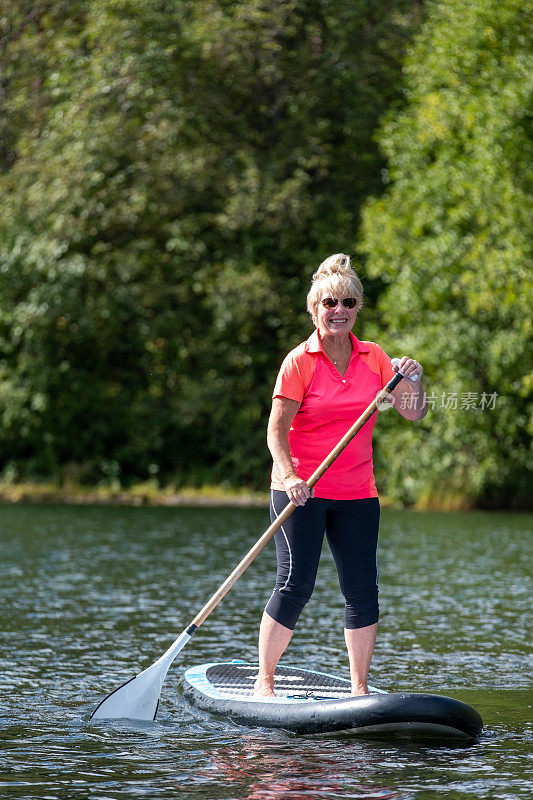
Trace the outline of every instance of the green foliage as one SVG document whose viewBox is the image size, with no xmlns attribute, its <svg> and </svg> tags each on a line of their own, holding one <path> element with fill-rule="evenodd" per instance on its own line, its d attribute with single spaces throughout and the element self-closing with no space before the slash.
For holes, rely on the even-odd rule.
<svg viewBox="0 0 533 800">
<path fill-rule="evenodd" d="M 292 0 L 282 3 L 253 0 L 80 1 L 41 0 L 35 4 L 12 3 L 2 35 L 2 175 L 0 182 L 0 463 L 10 475 L 70 475 L 114 481 L 157 476 L 183 483 L 225 481 L 265 486 L 269 461 L 264 440 L 271 385 L 284 352 L 306 334 L 304 298 L 312 269 L 328 252 L 351 248 L 361 204 L 369 193 L 379 191 L 382 158 L 371 138 L 380 115 L 396 99 L 403 51 L 422 13 L 414 0 L 339 0 Z"/>
<path fill-rule="evenodd" d="M 380 299 L 381 322 L 389 327 L 387 337 L 390 350 L 410 353 L 425 365 L 428 387 L 438 400 L 423 424 L 407 425 L 386 447 L 388 490 L 402 499 L 440 505 L 447 502 L 488 505 L 520 505 L 531 501 L 527 475 L 531 468 L 531 361 L 531 191 L 532 185 L 531 96 L 533 69 L 531 54 L 531 8 L 518 0 L 490 0 L 469 3 L 459 0 L 430 3 L 427 20 L 406 62 L 406 108 L 389 116 L 382 128 L 379 141 L 389 161 L 388 188 L 384 196 L 367 201 L 363 216 L 361 252 L 366 255 L 368 274 L 380 277 L 388 284 Z M 462 392 L 498 394 L 495 410 L 460 410 Z M 441 408 L 441 396 L 450 392 L 458 392 L 458 410 Z"/>
</svg>

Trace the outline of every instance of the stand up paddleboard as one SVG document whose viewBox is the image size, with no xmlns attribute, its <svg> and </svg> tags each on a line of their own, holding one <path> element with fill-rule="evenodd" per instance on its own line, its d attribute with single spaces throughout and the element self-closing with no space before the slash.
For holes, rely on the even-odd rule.
<svg viewBox="0 0 533 800">
<path fill-rule="evenodd" d="M 253 688 L 259 667 L 239 660 L 228 663 L 212 663 L 192 667 L 185 672 L 183 690 L 188 699 L 200 709 L 246 725 L 283 729 L 303 734 L 311 734 L 344 731 L 360 734 L 371 733 L 402 733 L 461 738 L 475 738 L 482 729 L 482 719 L 473 708 L 452 698 L 428 694 L 410 693 L 389 693 L 370 687 L 370 696 L 350 697 L 350 681 L 323 673 L 300 668 L 278 666 L 275 675 L 275 699 L 253 697 Z"/>
</svg>

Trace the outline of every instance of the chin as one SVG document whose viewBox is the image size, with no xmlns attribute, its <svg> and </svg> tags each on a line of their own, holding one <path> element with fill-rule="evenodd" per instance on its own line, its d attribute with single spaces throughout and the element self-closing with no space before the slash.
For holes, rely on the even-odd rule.
<svg viewBox="0 0 533 800">
<path fill-rule="evenodd" d="M 351 330 L 350 326 L 347 324 L 340 327 L 336 327 L 332 328 L 328 327 L 327 330 L 328 333 L 334 335 L 343 335 L 347 334 Z"/>
</svg>

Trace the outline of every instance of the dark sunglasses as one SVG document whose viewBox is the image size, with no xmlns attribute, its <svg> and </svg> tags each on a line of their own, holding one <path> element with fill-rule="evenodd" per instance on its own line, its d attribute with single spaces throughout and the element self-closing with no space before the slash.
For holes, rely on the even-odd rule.
<svg viewBox="0 0 533 800">
<path fill-rule="evenodd" d="M 335 308 L 339 302 L 341 302 L 344 307 L 348 309 L 353 309 L 357 304 L 357 299 L 352 297 L 344 298 L 340 301 L 330 297 L 327 297 L 321 300 L 322 305 L 326 308 L 331 309 Z"/>
</svg>

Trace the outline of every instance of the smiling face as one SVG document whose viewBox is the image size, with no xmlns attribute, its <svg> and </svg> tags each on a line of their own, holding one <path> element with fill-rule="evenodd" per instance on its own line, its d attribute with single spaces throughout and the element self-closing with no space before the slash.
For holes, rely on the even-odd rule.
<svg viewBox="0 0 533 800">
<path fill-rule="evenodd" d="M 334 294 L 329 291 L 324 291 L 314 310 L 313 319 L 321 337 L 328 336 L 345 336 L 350 332 L 354 325 L 358 311 L 358 304 L 352 309 L 345 307 L 341 302 L 343 298 L 349 296 L 342 293 Z M 323 307 L 322 300 L 326 298 L 333 298 L 338 300 L 337 305 L 332 308 Z"/>
</svg>

